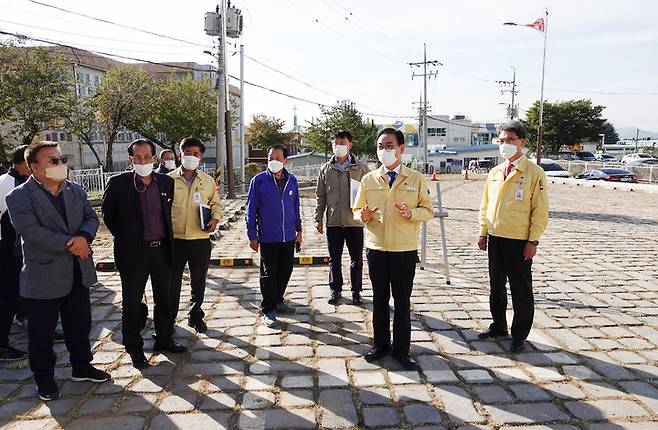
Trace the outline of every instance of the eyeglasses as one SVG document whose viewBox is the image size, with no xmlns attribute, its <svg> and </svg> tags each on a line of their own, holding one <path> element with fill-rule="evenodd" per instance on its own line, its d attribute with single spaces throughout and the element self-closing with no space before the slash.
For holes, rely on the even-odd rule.
<svg viewBox="0 0 658 430">
<path fill-rule="evenodd" d="M 147 156 L 136 155 L 132 156 L 132 159 L 140 164 L 143 162 L 149 163 L 147 162 L 153 162 L 155 158 L 154 156 Z"/>
<path fill-rule="evenodd" d="M 63 156 L 61 157 L 48 157 L 50 158 L 48 160 L 50 164 L 56 166 L 60 164 L 67 164 L 68 160 L 68 157 Z"/>
<path fill-rule="evenodd" d="M 498 144 L 506 143 L 508 144 L 521 139 L 519 138 L 509 138 L 501 139 L 499 138 L 494 141 Z"/>
</svg>

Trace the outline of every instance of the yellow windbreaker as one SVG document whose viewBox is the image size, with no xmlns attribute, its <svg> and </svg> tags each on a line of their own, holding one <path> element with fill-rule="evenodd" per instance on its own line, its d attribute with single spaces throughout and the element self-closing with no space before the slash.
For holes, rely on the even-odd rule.
<svg viewBox="0 0 658 430">
<path fill-rule="evenodd" d="M 206 239 L 209 237 L 209 232 L 201 229 L 200 224 L 199 205 L 204 204 L 210 206 L 212 214 L 212 218 L 221 220 L 222 213 L 218 194 L 215 187 L 215 182 L 211 176 L 197 169 L 196 175 L 189 187 L 180 167 L 167 174 L 174 179 L 174 195 L 172 211 L 172 221 L 174 238 L 187 240 Z"/>
<path fill-rule="evenodd" d="M 355 220 L 360 220 L 361 209 L 367 204 L 371 209 L 376 207 L 380 209 L 366 225 L 365 247 L 374 250 L 399 252 L 417 250 L 419 226 L 421 222 L 432 219 L 434 215 L 432 201 L 426 181 L 422 174 L 403 165 L 392 186 L 389 189 L 387 171 L 382 167 L 363 176 L 353 211 Z M 412 213 L 411 219 L 405 219 L 394 205 L 396 203 L 406 203 Z"/>
<path fill-rule="evenodd" d="M 539 240 L 547 225 L 549 208 L 546 176 L 542 168 L 530 160 L 524 155 L 515 170 L 505 179 L 504 175 L 505 163 L 498 165 L 490 171 L 486 181 L 479 214 L 480 236 L 492 235 L 498 237 L 532 241 Z"/>
</svg>

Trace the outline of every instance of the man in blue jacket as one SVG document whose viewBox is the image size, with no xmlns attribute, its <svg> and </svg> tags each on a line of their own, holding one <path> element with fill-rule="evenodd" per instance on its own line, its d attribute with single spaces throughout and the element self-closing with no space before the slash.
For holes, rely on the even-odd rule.
<svg viewBox="0 0 658 430">
<path fill-rule="evenodd" d="M 284 294 L 293 269 L 295 244 L 301 245 L 302 237 L 299 190 L 296 178 L 284 168 L 290 151 L 283 145 L 277 144 L 268 148 L 268 168 L 254 177 L 251 181 L 247 201 L 246 221 L 248 236 L 252 250 L 261 254 L 260 273 L 260 286 L 263 299 L 261 305 L 264 316 L 264 323 L 269 326 L 275 324 L 277 313 L 294 313 L 295 309 L 284 303 Z"/>
</svg>

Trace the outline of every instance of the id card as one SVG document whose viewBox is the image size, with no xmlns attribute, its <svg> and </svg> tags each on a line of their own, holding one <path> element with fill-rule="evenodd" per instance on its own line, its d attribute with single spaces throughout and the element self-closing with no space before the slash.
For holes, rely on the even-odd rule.
<svg viewBox="0 0 658 430">
<path fill-rule="evenodd" d="M 200 192 L 195 192 L 193 198 L 194 203 L 197 204 L 201 204 L 201 196 Z"/>
<path fill-rule="evenodd" d="M 524 189 L 522 188 L 520 188 L 515 190 L 515 200 L 518 201 L 522 201 L 523 199 L 524 193 Z"/>
</svg>

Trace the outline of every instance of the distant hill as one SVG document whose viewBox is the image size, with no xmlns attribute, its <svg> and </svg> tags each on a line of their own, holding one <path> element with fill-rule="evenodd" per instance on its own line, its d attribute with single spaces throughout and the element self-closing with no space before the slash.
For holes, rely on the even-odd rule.
<svg viewBox="0 0 658 430">
<path fill-rule="evenodd" d="M 620 127 L 616 129 L 620 139 L 634 139 L 636 136 L 636 127 Z M 639 134 L 639 139 L 648 138 L 658 138 L 658 132 L 654 131 L 649 131 L 640 129 Z"/>
</svg>

